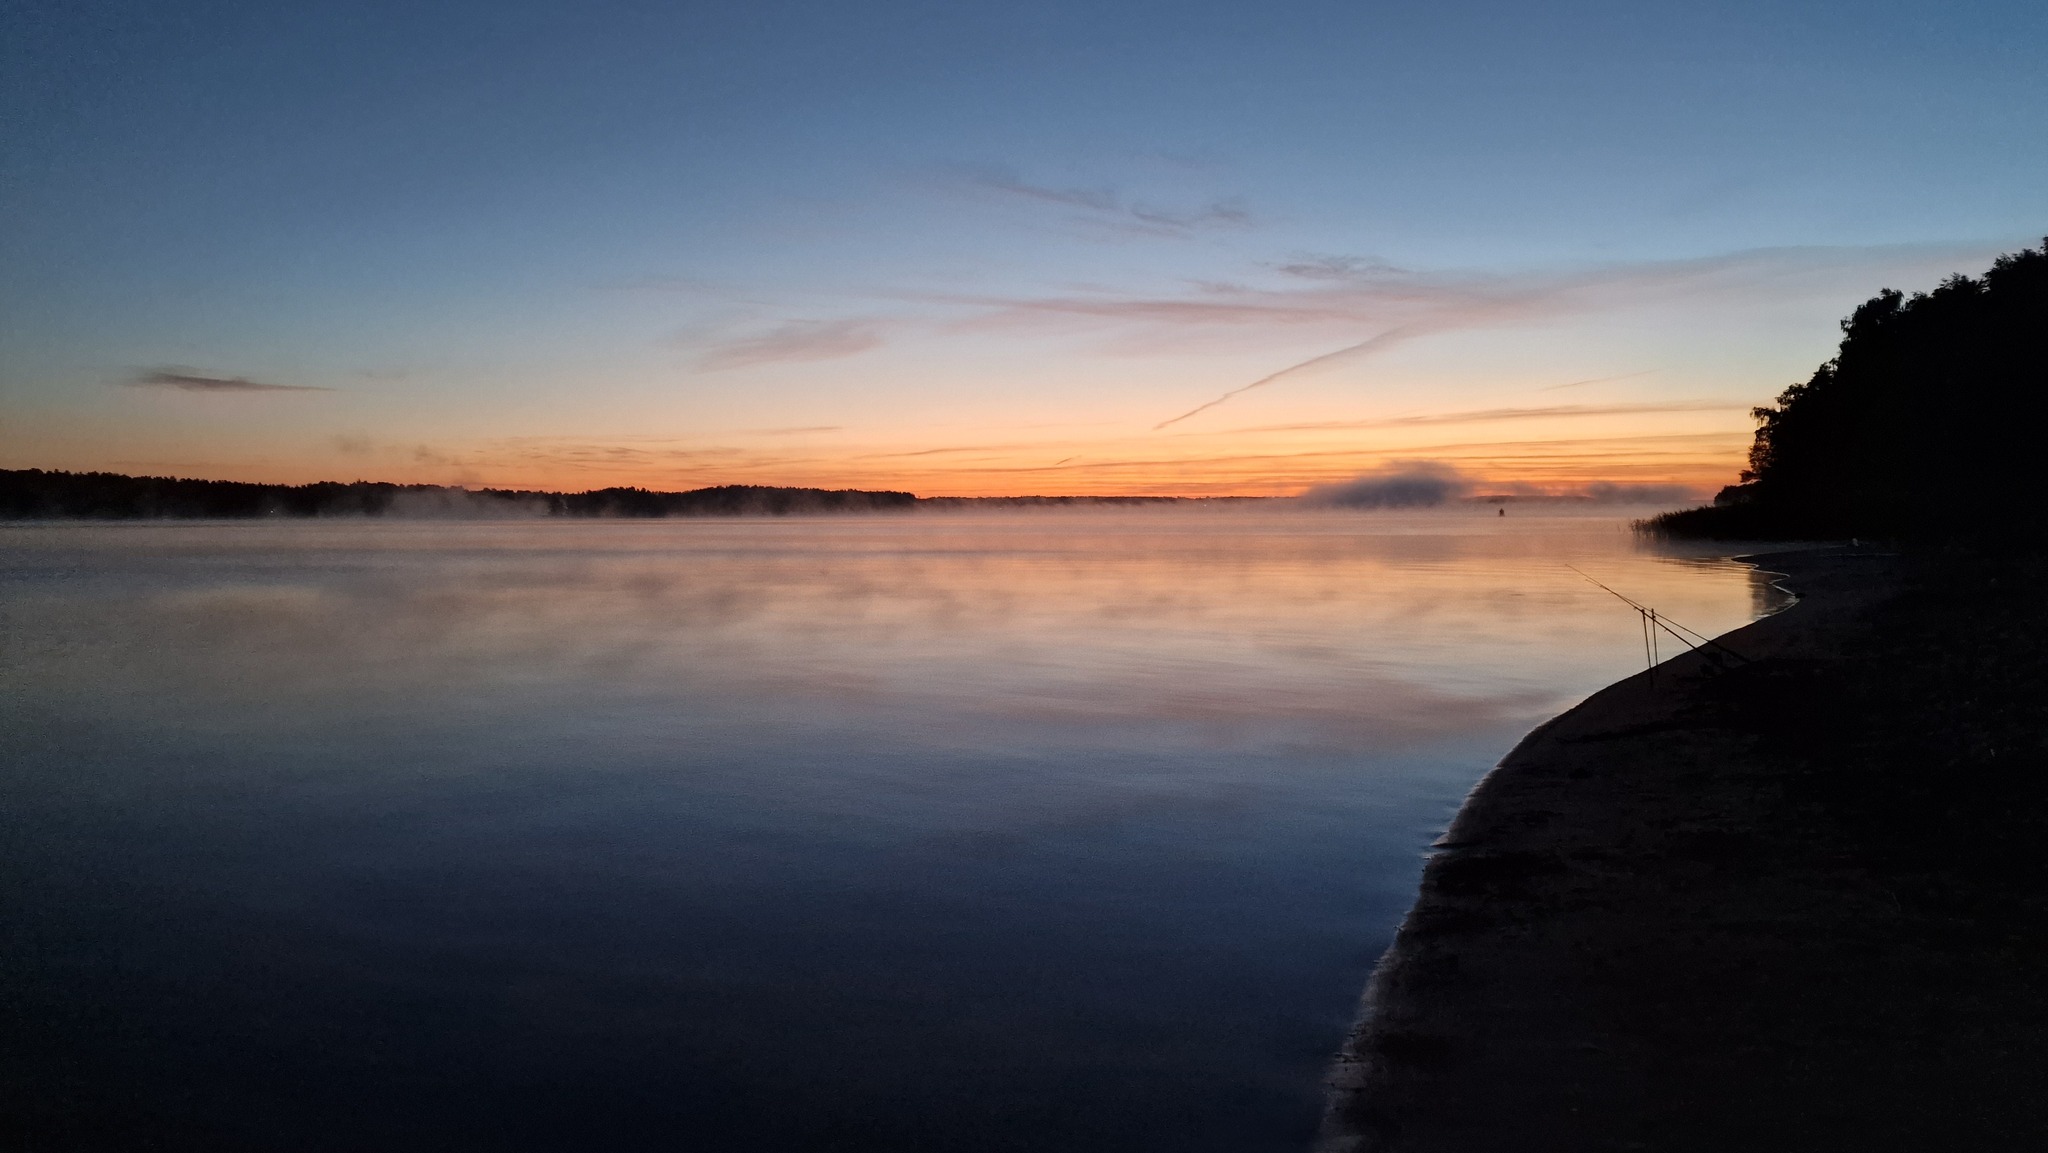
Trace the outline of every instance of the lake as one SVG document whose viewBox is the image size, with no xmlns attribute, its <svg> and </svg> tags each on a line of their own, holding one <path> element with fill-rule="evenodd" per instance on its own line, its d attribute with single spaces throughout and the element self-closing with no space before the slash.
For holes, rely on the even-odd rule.
<svg viewBox="0 0 2048 1153">
<path fill-rule="evenodd" d="M 7 872 L 5 1093 L 15 1129 L 61 1135 L 40 1145 L 234 1149 L 1302 1150 L 1315 1132 L 1325 1064 L 1349 1028 L 1366 975 L 1412 899 L 1424 851 L 1477 779 L 1532 726 L 1645 663 L 1638 616 L 1569 565 L 1710 636 L 1776 608 L 1781 597 L 1748 566 L 1630 534 L 1631 509 L 1527 505 L 1404 512 L 1170 507 L 647 522 L 338 521 L 0 525 L 0 864 Z"/>
</svg>

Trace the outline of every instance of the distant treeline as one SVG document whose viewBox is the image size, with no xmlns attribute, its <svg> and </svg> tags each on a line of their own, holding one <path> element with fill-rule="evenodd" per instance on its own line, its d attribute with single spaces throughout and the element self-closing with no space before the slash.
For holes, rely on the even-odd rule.
<svg viewBox="0 0 2048 1153">
<path fill-rule="evenodd" d="M 2048 240 L 2042 248 L 2000 257 L 1981 278 L 1954 275 L 1931 292 L 1908 296 L 1886 288 L 1844 320 L 1838 355 L 1755 414 L 1760 423 L 1741 482 L 1722 491 L 1712 507 L 1665 514 L 1649 526 L 1675 535 L 1767 539 L 1855 537 L 2048 544 L 2032 539 L 2043 529 L 2040 408 L 2048 396 Z"/>
<path fill-rule="evenodd" d="M 906 510 L 919 503 L 915 494 L 894 491 L 836 490 L 782 486 L 725 485 L 679 492 L 664 492 L 616 487 L 571 494 L 541 493 L 500 494 L 494 490 L 480 490 L 479 495 L 535 497 L 548 501 L 550 514 L 586 517 L 641 517 L 775 515 Z"/>
<path fill-rule="evenodd" d="M 367 482 L 284 485 L 27 469 L 0 471 L 0 519 L 227 519 L 276 517 L 402 516 L 499 517 L 538 516 L 656 518 L 683 516 L 777 515 L 909 509 L 918 503 L 913 493 L 726 484 L 678 493 L 616 487 L 576 493 L 450 487 Z"/>
</svg>

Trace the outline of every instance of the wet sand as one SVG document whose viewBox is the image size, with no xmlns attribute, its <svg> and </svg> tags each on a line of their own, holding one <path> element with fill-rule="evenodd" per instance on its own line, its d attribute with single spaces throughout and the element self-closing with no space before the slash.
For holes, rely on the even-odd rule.
<svg viewBox="0 0 2048 1153">
<path fill-rule="evenodd" d="M 1827 790 L 1839 781 L 1856 790 L 1861 735 L 1942 723 L 1947 715 L 1904 718 L 1849 689 L 1885 685 L 1873 623 L 1909 582 L 1904 561 L 1867 552 L 1819 550 L 1757 558 L 1802 599 L 1783 612 L 1718 639 L 1748 663 L 1695 651 L 1607 688 L 1529 735 L 1470 795 L 1426 867 L 1418 900 L 1371 980 L 1360 1025 L 1333 1068 L 1323 1153 L 1487 1153 L 1494 1150 L 1771 1149 L 2016 1147 L 2041 1134 L 2048 1058 L 2034 1024 L 2045 1019 L 2033 939 L 1959 932 L 1959 893 L 1984 880 L 1946 875 L 1941 865 L 1884 863 L 1872 842 L 1890 836 Z M 1820 708 L 1820 688 L 1840 687 L 1841 708 Z"/>
</svg>

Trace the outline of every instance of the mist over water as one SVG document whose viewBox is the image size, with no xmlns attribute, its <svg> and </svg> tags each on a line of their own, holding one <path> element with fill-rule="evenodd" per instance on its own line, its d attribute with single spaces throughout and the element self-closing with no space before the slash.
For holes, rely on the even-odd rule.
<svg viewBox="0 0 2048 1153">
<path fill-rule="evenodd" d="M 1621 509 L 1459 508 L 1412 511 L 1143 509 L 653 522 L 121 524 L 0 527 L 0 754 L 0 862 L 15 881 L 9 1015 L 28 1026 L 3 1070 L 18 1111 L 206 1148 L 1300 1150 L 1316 1124 L 1323 1064 L 1349 1025 L 1366 972 L 1411 899 L 1423 849 L 1476 779 L 1532 725 L 1643 663 L 1636 617 L 1566 566 L 1568 562 L 1709 636 L 1765 612 L 1776 595 L 1747 567 L 1637 542 Z"/>
</svg>

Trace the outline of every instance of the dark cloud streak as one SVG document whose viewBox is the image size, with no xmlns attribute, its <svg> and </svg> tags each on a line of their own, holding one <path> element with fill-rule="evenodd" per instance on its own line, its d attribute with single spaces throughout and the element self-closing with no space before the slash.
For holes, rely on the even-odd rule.
<svg viewBox="0 0 2048 1153">
<path fill-rule="evenodd" d="M 974 188 L 1038 203 L 1077 210 L 1088 225 L 1113 231 L 1178 239 L 1201 231 L 1246 229 L 1254 226 L 1254 216 L 1238 197 L 1219 199 L 1192 210 L 1180 210 L 1138 201 L 1128 201 L 1113 187 L 1058 187 L 1028 182 L 1013 168 L 992 165 L 968 167 L 962 170 L 967 183 Z"/>
<path fill-rule="evenodd" d="M 1300 260 L 1276 266 L 1277 271 L 1294 278 L 1322 281 L 1362 280 L 1376 277 L 1405 275 L 1409 271 L 1377 258 L 1338 255 L 1307 256 Z"/>
<path fill-rule="evenodd" d="M 279 384 L 255 381 L 241 377 L 219 377 L 203 375 L 189 369 L 172 366 L 141 372 L 134 378 L 120 383 L 125 387 L 162 389 L 215 394 L 334 391 L 325 387 Z"/>
</svg>

